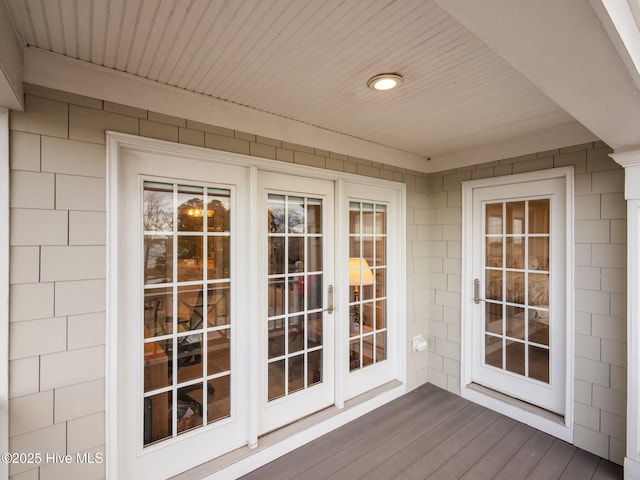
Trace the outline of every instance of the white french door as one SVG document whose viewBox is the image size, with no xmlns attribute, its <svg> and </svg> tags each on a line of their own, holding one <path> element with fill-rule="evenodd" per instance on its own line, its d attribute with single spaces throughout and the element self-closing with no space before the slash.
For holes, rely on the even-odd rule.
<svg viewBox="0 0 640 480">
<path fill-rule="evenodd" d="M 405 379 L 402 360 L 403 296 L 404 191 L 393 183 L 351 184 L 327 174 L 238 156 L 116 134 L 109 134 L 109 230 L 108 419 L 109 478 L 166 478 L 245 445 L 255 446 L 259 436 L 393 380 Z"/>
<path fill-rule="evenodd" d="M 566 219 L 565 178 L 554 178 L 474 188 L 472 195 L 472 268 L 473 286 L 472 323 L 472 381 L 559 414 L 564 414 L 565 405 L 566 357 Z"/>
<path fill-rule="evenodd" d="M 334 326 L 333 322 L 334 254 L 334 182 L 265 172 L 259 174 L 259 240 L 260 244 L 258 332 L 259 352 L 259 398 L 258 433 L 262 434 L 334 404 Z"/>
</svg>

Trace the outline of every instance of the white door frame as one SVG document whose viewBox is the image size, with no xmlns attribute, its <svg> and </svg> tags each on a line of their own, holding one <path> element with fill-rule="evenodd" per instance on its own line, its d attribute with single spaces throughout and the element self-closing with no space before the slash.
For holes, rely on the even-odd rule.
<svg viewBox="0 0 640 480">
<path fill-rule="evenodd" d="M 573 230 L 574 216 L 573 212 L 574 194 L 573 167 L 563 167 L 547 170 L 462 182 L 463 211 L 462 216 L 462 275 L 461 308 L 462 327 L 461 338 L 461 395 L 466 398 L 569 442 L 573 443 L 573 404 L 574 310 L 574 299 L 573 284 L 574 268 L 573 253 L 574 247 Z M 565 261 L 565 285 L 559 287 L 566 299 L 565 309 L 566 313 L 565 350 L 566 363 L 565 370 L 565 390 L 564 416 L 558 416 L 531 406 L 524 402 L 477 387 L 472 380 L 473 356 L 473 330 L 472 315 L 474 303 L 473 278 L 473 240 L 472 236 L 473 214 L 473 189 L 511 184 L 562 177 L 565 183 L 566 252 Z"/>
<path fill-rule="evenodd" d="M 114 132 L 107 132 L 107 337 L 106 402 L 107 478 L 117 479 L 119 458 L 117 454 L 119 438 L 118 425 L 118 330 L 117 326 L 118 288 L 118 201 L 118 177 L 121 173 L 118 158 L 123 150 L 144 152 L 243 167 L 247 169 L 248 204 L 258 205 L 258 171 L 273 172 L 333 181 L 336 185 L 335 196 L 337 207 L 345 199 L 345 184 L 386 189 L 395 192 L 396 214 L 395 226 L 400 234 L 393 248 L 400 265 L 406 265 L 405 225 L 406 221 L 406 185 L 402 183 L 265 159 Z M 321 420 L 300 434 L 266 447 L 258 455 L 233 465 L 236 472 L 246 472 L 356 418 L 406 392 L 406 306 L 401 293 L 405 291 L 406 277 L 404 270 L 400 270 L 394 289 L 399 293 L 396 312 L 398 318 L 394 378 L 399 384 L 390 386 L 382 395 L 364 400 L 354 409 L 334 414 Z M 247 418 L 246 443 L 251 449 L 258 445 L 258 344 L 258 333 L 253 329 L 248 340 L 248 362 L 253 365 L 248 374 L 249 394 Z M 347 377 L 344 371 L 346 362 L 340 361 L 340 355 L 336 355 L 335 388 L 335 407 L 344 407 Z M 258 259 L 258 240 L 256 230 L 248 239 L 249 251 L 246 261 L 256 266 Z M 343 275 L 340 268 L 336 268 L 336 292 L 348 289 L 348 275 Z M 336 319 L 341 312 L 348 312 L 348 305 L 340 305 L 340 294 L 335 295 Z M 254 207 L 250 210 L 249 223 L 253 226 L 259 224 Z M 259 285 L 258 273 L 253 268 L 249 281 L 253 285 Z M 258 310 L 256 304 L 248 308 L 251 318 L 257 318 Z M 348 338 L 342 338 L 336 333 L 335 345 L 348 344 Z M 344 212 L 336 207 L 336 223 L 340 222 Z M 338 250 L 337 256 L 349 254 Z M 221 470 L 222 479 L 227 474 Z"/>
</svg>

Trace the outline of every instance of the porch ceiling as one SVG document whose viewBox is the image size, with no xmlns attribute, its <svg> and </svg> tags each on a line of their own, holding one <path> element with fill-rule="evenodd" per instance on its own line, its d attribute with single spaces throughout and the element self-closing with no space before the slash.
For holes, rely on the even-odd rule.
<svg viewBox="0 0 640 480">
<path fill-rule="evenodd" d="M 427 158 L 447 158 L 451 153 L 565 131 L 574 140 L 588 141 L 597 138 L 561 106 L 552 91 L 543 91 L 511 64 L 519 66 L 484 38 L 481 42 L 482 31 L 471 31 L 441 7 L 445 7 L 464 20 L 464 4 L 473 11 L 473 2 L 418 0 L 295 0 L 96 0 L 76 2 L 69 0 L 5 0 L 22 44 L 87 62 L 274 115 Z M 380 72 L 400 72 L 406 80 L 397 91 L 382 93 L 367 89 L 367 79 Z M 495 0 L 487 10 L 501 8 Z M 581 5 L 592 13 L 586 0 Z"/>
</svg>

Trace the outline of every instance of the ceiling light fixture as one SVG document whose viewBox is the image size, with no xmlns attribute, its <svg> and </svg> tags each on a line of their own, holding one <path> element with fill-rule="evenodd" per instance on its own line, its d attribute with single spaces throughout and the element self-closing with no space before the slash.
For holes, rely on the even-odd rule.
<svg viewBox="0 0 640 480">
<path fill-rule="evenodd" d="M 392 89 L 397 87 L 404 82 L 404 78 L 400 74 L 394 73 L 385 73 L 376 75 L 369 79 L 367 83 L 368 87 L 373 90 L 383 91 Z"/>
</svg>

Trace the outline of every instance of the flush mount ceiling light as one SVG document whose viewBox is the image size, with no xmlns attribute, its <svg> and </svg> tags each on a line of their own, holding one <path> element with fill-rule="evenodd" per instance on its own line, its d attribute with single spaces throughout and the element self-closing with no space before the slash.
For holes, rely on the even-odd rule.
<svg viewBox="0 0 640 480">
<path fill-rule="evenodd" d="M 394 73 L 385 73 L 376 75 L 369 79 L 367 83 L 368 87 L 373 90 L 383 91 L 392 89 L 398 87 L 405 80 L 401 75 Z"/>
</svg>

